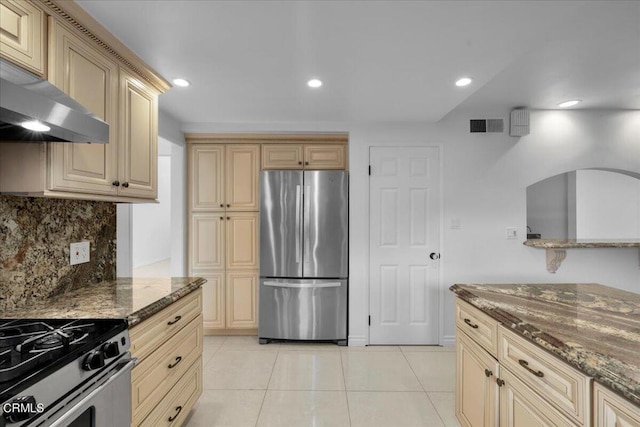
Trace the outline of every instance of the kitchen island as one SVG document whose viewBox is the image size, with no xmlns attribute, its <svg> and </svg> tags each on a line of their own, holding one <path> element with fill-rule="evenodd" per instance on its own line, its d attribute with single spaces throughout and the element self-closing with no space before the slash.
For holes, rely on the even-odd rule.
<svg viewBox="0 0 640 427">
<path fill-rule="evenodd" d="M 498 369 L 509 374 L 507 359 L 511 358 L 515 361 L 511 370 L 520 370 L 527 382 L 553 391 L 555 378 L 537 365 L 524 357 L 540 347 L 560 359 L 550 358 L 549 363 L 561 364 L 560 371 L 575 371 L 584 378 L 583 395 L 578 379 L 575 383 L 559 378 L 558 392 L 566 391 L 567 406 L 560 411 L 582 424 L 589 425 L 591 393 L 594 398 L 594 425 L 599 425 L 596 404 L 597 390 L 612 391 L 635 411 L 639 411 L 640 401 L 640 295 L 597 284 L 456 284 L 450 288 L 457 296 L 456 320 L 459 338 L 475 340 L 499 362 Z M 481 332 L 487 324 L 485 345 Z M 521 341 L 523 346 L 529 346 L 529 352 L 519 349 Z M 495 334 L 491 332 L 491 322 L 496 325 Z M 548 400 L 558 402 L 557 398 L 547 396 Z M 476 313 L 478 321 L 468 318 Z M 591 386 L 591 377 L 596 382 Z M 500 388 L 505 383 L 498 381 Z M 502 406 L 500 416 L 504 415 Z"/>
</svg>

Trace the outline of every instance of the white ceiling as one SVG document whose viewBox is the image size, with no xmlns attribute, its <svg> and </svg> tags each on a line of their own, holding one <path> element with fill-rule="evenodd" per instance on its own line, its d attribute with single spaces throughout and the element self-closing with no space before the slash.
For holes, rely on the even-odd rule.
<svg viewBox="0 0 640 427">
<path fill-rule="evenodd" d="M 90 1 L 77 2 L 160 74 L 169 80 L 179 76 L 192 81 L 189 89 L 175 87 L 161 96 L 160 107 L 183 123 L 346 122 L 435 122 L 456 108 L 507 109 L 519 106 L 540 109 L 556 108 L 556 103 L 576 97 L 584 101 L 578 108 L 640 108 L 640 1 L 357 1 Z M 467 88 L 457 88 L 453 82 L 468 74 L 475 81 Z M 305 81 L 314 76 L 324 81 L 322 89 L 310 90 Z"/>
</svg>

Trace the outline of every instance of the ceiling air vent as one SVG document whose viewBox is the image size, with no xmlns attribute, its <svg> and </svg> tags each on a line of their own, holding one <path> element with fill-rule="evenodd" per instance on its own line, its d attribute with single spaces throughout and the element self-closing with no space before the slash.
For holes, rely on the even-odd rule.
<svg viewBox="0 0 640 427">
<path fill-rule="evenodd" d="M 470 119 L 470 133 L 502 133 L 504 130 L 504 119 Z"/>
</svg>

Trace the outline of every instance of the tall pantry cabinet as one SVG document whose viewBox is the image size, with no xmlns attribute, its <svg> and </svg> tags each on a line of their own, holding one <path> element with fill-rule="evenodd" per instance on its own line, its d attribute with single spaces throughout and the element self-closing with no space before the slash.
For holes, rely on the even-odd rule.
<svg viewBox="0 0 640 427">
<path fill-rule="evenodd" d="M 259 206 L 258 179 L 260 163 L 260 145 L 216 143 L 189 144 L 188 158 L 189 196 L 189 274 L 206 278 L 207 282 L 203 287 L 203 313 L 205 333 L 254 333 L 257 328 L 259 248 Z"/>
</svg>

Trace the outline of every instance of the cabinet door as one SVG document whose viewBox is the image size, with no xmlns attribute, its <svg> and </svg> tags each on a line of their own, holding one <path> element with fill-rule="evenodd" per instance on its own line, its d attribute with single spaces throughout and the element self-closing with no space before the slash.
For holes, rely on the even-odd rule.
<svg viewBox="0 0 640 427">
<path fill-rule="evenodd" d="M 190 207 L 192 211 L 219 210 L 225 211 L 224 200 L 224 146 L 220 145 L 214 145 L 194 144 L 189 147 L 188 155 L 189 197 Z"/>
<path fill-rule="evenodd" d="M 228 212 L 226 217 L 226 266 L 227 270 L 236 270 L 259 269 L 258 255 L 259 239 L 259 213 L 255 212 Z"/>
<path fill-rule="evenodd" d="M 116 195 L 119 188 L 112 184 L 117 178 L 117 118 L 118 66 L 91 46 L 72 31 L 56 20 L 49 18 L 49 80 L 61 90 L 110 125 L 109 144 L 49 143 L 49 181 L 48 186 L 50 190 L 71 191 L 99 194 Z"/>
<path fill-rule="evenodd" d="M 303 169 L 303 149 L 302 145 L 290 144 L 262 144 L 262 169 L 265 170 L 273 169 L 277 170 L 284 169 Z"/>
<path fill-rule="evenodd" d="M 45 16 L 42 10 L 27 1 L 6 0 L 0 0 L 0 57 L 8 60 L 41 76 L 45 75 L 44 39 L 45 33 Z"/>
<path fill-rule="evenodd" d="M 225 326 L 225 287 L 224 283 L 225 275 L 223 271 L 200 275 L 208 281 L 202 286 L 203 290 L 203 320 L 205 331 L 208 329 L 223 329 Z M 190 274 L 197 276 L 201 276 L 196 272 Z"/>
<path fill-rule="evenodd" d="M 343 145 L 313 145 L 309 144 L 304 146 L 304 155 L 305 169 L 333 169 L 342 170 L 346 169 L 346 147 Z"/>
<path fill-rule="evenodd" d="M 507 369 L 502 367 L 500 371 L 500 379 L 504 381 L 500 389 L 500 427 L 520 427 L 524 426 L 531 427 L 575 427 L 577 426 L 526 385 Z"/>
<path fill-rule="evenodd" d="M 456 351 L 456 416 L 461 425 L 465 427 L 498 427 L 499 400 L 498 396 L 499 388 L 496 382 L 499 367 L 498 362 L 494 359 L 476 343 L 468 337 L 457 328 Z"/>
<path fill-rule="evenodd" d="M 257 300 L 258 270 L 251 271 L 228 272 L 226 284 L 226 327 L 230 329 L 240 329 L 257 328 Z"/>
<path fill-rule="evenodd" d="M 238 211 L 257 211 L 259 206 L 258 189 L 258 185 L 260 146 L 256 145 L 238 144 L 238 145 L 226 145 L 226 186 L 225 203 L 227 210 Z"/>
<path fill-rule="evenodd" d="M 190 231 L 189 262 L 190 270 L 208 271 L 225 269 L 225 230 L 224 226 L 226 219 L 222 213 L 196 213 L 191 215 L 190 220 Z"/>
<path fill-rule="evenodd" d="M 594 383 L 593 403 L 594 423 L 594 427 L 627 427 L 640 426 L 640 407 L 635 406 L 598 383 Z"/>
<path fill-rule="evenodd" d="M 157 147 L 158 143 L 157 128 L 158 105 L 157 100 L 157 94 L 142 83 L 141 80 L 121 69 L 120 74 L 120 109 L 119 174 L 121 185 L 119 189 L 119 194 L 125 196 L 156 199 L 157 195 L 157 168 L 158 160 Z"/>
</svg>

